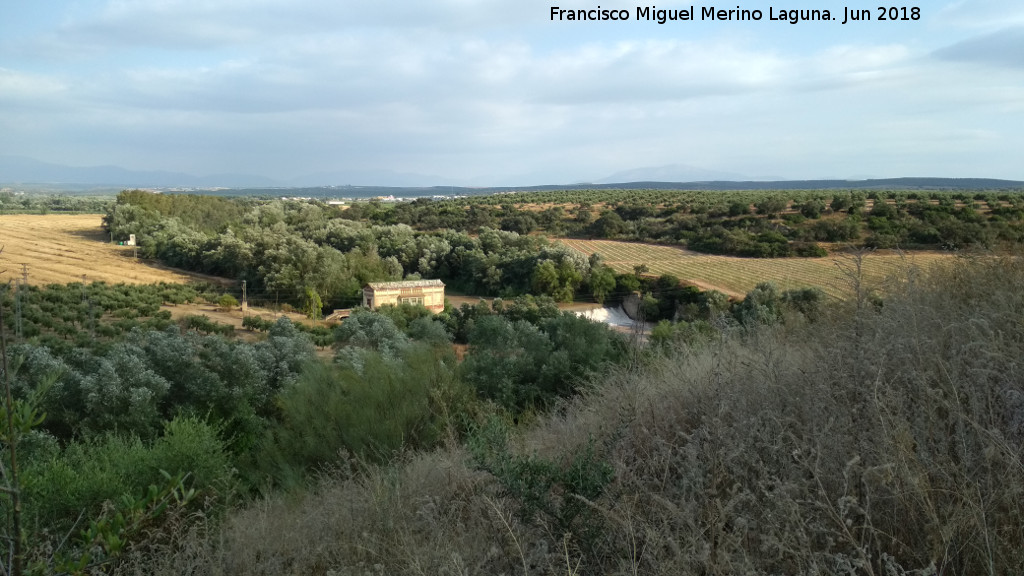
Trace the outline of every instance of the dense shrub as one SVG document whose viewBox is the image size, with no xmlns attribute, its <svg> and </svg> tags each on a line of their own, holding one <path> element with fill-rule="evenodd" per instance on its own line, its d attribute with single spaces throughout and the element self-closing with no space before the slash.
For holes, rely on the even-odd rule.
<svg viewBox="0 0 1024 576">
<path fill-rule="evenodd" d="M 432 447 L 448 429 L 459 426 L 455 419 L 458 413 L 468 408 L 468 398 L 454 378 L 455 359 L 451 352 L 421 344 L 404 347 L 392 358 L 372 350 L 363 351 L 359 367 L 309 364 L 297 382 L 283 393 L 279 399 L 280 423 L 267 430 L 257 461 L 258 468 L 276 483 L 294 485 L 301 483 L 309 471 L 330 465 L 339 460 L 339 454 L 348 453 L 365 462 L 386 462 L 405 449 L 423 449 Z"/>
<path fill-rule="evenodd" d="M 567 313 L 535 324 L 522 320 L 511 321 L 501 316 L 483 316 L 476 321 L 469 335 L 469 354 L 460 369 L 463 378 L 481 397 L 492 401 L 512 414 L 550 406 L 556 399 L 568 397 L 578 392 L 588 377 L 600 372 L 607 365 L 620 362 L 625 356 L 624 340 L 606 326 Z"/>
<path fill-rule="evenodd" d="M 25 503 L 25 513 L 42 532 L 38 538 L 59 537 L 69 532 L 76 533 L 73 524 L 80 513 L 86 518 L 98 517 L 105 503 L 118 503 L 124 495 L 133 498 L 141 497 L 151 485 L 165 484 L 164 472 L 172 476 L 185 473 L 187 486 L 207 495 L 230 488 L 233 475 L 227 450 L 217 428 L 193 417 L 184 417 L 165 422 L 161 436 L 145 443 L 136 436 L 110 433 L 87 441 L 75 441 L 60 449 L 54 439 L 49 449 L 36 451 L 25 460 L 22 481 Z"/>
</svg>

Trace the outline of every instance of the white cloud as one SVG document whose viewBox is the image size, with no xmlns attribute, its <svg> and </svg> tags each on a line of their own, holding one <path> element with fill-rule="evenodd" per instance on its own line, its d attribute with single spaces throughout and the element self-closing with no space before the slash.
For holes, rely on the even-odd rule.
<svg viewBox="0 0 1024 576">
<path fill-rule="evenodd" d="M 922 7 L 925 15 L 933 14 L 931 19 L 936 26 L 977 31 L 991 31 L 1010 26 L 1024 25 L 1024 5 L 1015 0 L 960 0 L 948 3 L 938 8 Z"/>
<path fill-rule="evenodd" d="M 59 77 L 0 68 L 0 141 L 6 136 L 14 141 L 25 131 L 31 132 L 38 123 L 37 118 L 65 111 L 70 88 L 65 81 Z M 6 153 L 15 153 L 16 149 Z"/>
<path fill-rule="evenodd" d="M 599 177 L 616 170 L 675 163 L 747 173 L 813 177 L 859 173 L 901 175 L 904 168 L 928 175 L 962 166 L 991 167 L 1024 142 L 1010 127 L 1024 122 L 1020 71 L 1000 36 L 980 27 L 967 32 L 978 35 L 930 56 L 942 18 L 967 25 L 957 14 L 975 13 L 979 27 L 1008 3 L 978 0 L 927 14 L 922 26 L 830 35 L 826 24 L 693 27 L 555 25 L 546 22 L 546 5 L 508 0 L 446 0 L 429 3 L 243 0 L 198 3 L 190 0 L 126 0 L 104 3 L 98 11 L 75 13 L 35 40 L 35 54 L 0 44 L 8 68 L 0 70 L 0 126 L 0 154 L 37 149 L 49 160 L 78 164 L 93 162 L 200 172 L 246 171 L 281 177 L 342 167 L 370 167 L 459 176 L 539 172 L 558 182 Z M 13 111 L 43 105 L 50 110 L 17 122 Z"/>
<path fill-rule="evenodd" d="M 38 100 L 50 98 L 64 91 L 66 87 L 64 83 L 56 78 L 40 75 L 26 73 L 8 69 L 0 68 L 0 98 L 11 100 Z"/>
<path fill-rule="evenodd" d="M 1011 67 L 1024 69 L 1024 25 L 1003 29 L 964 40 L 943 48 L 935 52 L 935 56 L 945 60 L 970 62 Z"/>
</svg>

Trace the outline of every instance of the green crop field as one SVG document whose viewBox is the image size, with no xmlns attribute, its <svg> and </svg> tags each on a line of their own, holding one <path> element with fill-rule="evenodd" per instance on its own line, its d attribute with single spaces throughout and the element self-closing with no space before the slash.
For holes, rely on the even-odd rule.
<svg viewBox="0 0 1024 576">
<path fill-rule="evenodd" d="M 599 253 L 607 264 L 619 272 L 632 272 L 637 264 L 645 264 L 653 275 L 670 274 L 703 289 L 716 289 L 732 296 L 743 296 L 760 282 L 771 281 L 783 290 L 806 287 L 819 287 L 832 297 L 844 298 L 850 294 L 850 283 L 840 266 L 852 264 L 850 257 L 840 254 L 822 258 L 792 258 L 762 259 L 709 255 L 668 246 L 601 240 L 585 240 L 563 239 L 562 243 L 587 255 Z M 881 287 L 886 277 L 909 266 L 924 266 L 940 259 L 952 258 L 952 254 L 933 252 L 900 253 L 872 253 L 863 258 L 863 277 L 868 286 Z"/>
</svg>

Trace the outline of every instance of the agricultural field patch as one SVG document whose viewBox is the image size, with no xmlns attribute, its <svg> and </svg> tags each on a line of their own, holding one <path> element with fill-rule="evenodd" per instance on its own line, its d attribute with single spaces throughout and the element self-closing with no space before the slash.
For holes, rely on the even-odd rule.
<svg viewBox="0 0 1024 576">
<path fill-rule="evenodd" d="M 645 264 L 653 275 L 671 274 L 702 289 L 715 289 L 734 297 L 742 297 L 759 283 L 769 281 L 784 290 L 808 287 L 819 287 L 832 297 L 845 298 L 849 296 L 849 283 L 840 266 L 852 263 L 842 253 L 820 258 L 783 258 L 767 259 L 745 258 L 704 254 L 669 246 L 614 241 L 561 239 L 562 243 L 587 255 L 599 253 L 607 264 L 618 272 L 633 272 L 636 265 Z M 953 257 L 951 253 L 931 252 L 900 253 L 880 252 L 867 255 L 863 261 L 863 276 L 868 286 L 881 286 L 887 276 L 913 265 L 926 266 L 937 261 Z"/>
<path fill-rule="evenodd" d="M 102 281 L 109 283 L 149 284 L 162 282 L 183 283 L 190 281 L 217 281 L 212 277 L 184 272 L 133 258 L 133 248 L 111 244 L 102 229 L 102 216 L 98 214 L 75 215 L 50 214 L 46 215 L 0 215 L 0 247 L 4 248 L 0 256 L 0 283 L 22 276 L 22 264 L 28 265 L 28 282 L 35 285 L 60 284 L 82 281 L 84 274 L 87 282 Z"/>
</svg>

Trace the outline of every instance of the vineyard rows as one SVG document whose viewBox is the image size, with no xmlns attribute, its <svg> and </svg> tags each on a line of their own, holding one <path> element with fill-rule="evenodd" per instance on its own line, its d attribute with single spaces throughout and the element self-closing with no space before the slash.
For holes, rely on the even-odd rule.
<svg viewBox="0 0 1024 576">
<path fill-rule="evenodd" d="M 742 296 L 761 282 L 771 281 L 782 290 L 807 287 L 819 287 L 832 297 L 845 298 L 849 293 L 849 282 L 840 268 L 841 264 L 849 262 L 848 257 L 838 255 L 822 258 L 797 258 L 755 259 L 703 254 L 674 247 L 602 240 L 585 240 L 563 239 L 562 243 L 589 256 L 594 253 L 600 254 L 606 263 L 618 272 L 633 272 L 636 265 L 645 264 L 653 275 L 670 274 L 704 289 L 716 289 L 732 296 Z M 903 256 L 898 254 L 871 254 L 864 259 L 864 278 L 869 286 L 880 286 L 886 277 L 910 265 L 924 266 L 939 259 L 950 258 L 950 254 L 934 253 L 914 253 Z"/>
</svg>

